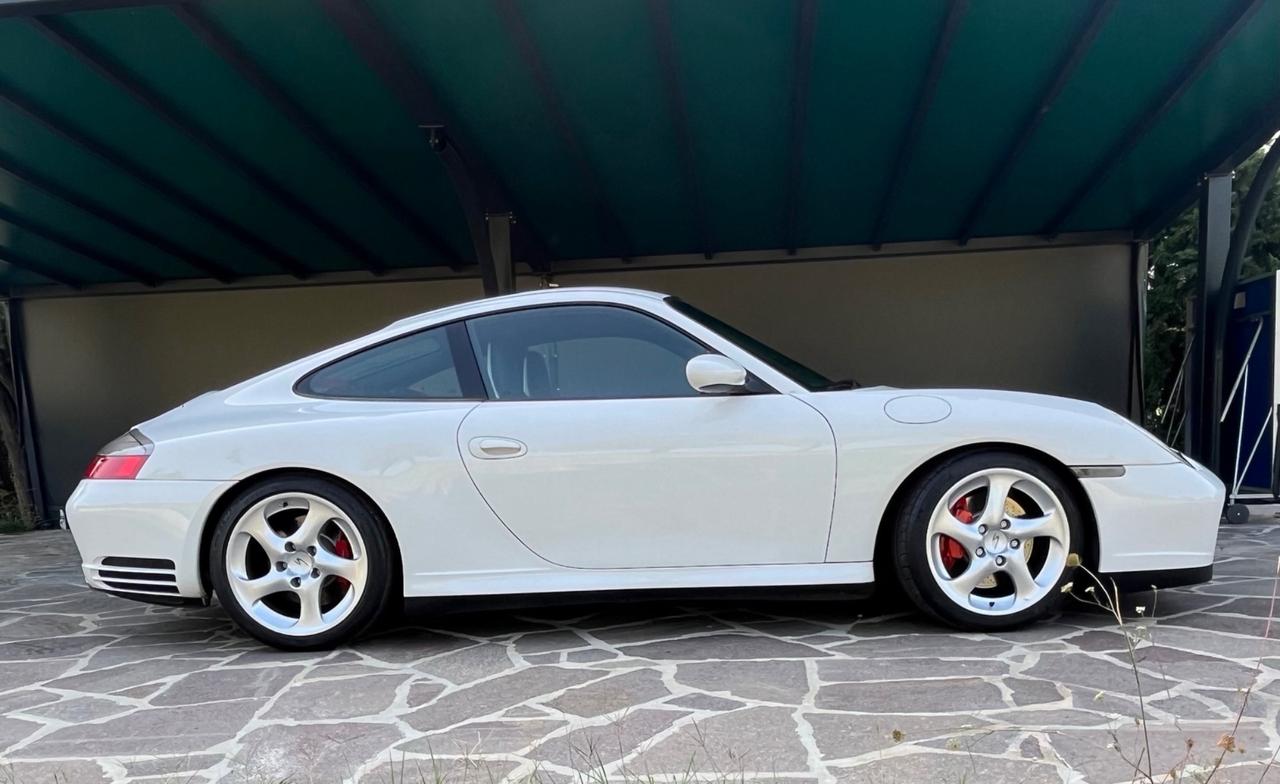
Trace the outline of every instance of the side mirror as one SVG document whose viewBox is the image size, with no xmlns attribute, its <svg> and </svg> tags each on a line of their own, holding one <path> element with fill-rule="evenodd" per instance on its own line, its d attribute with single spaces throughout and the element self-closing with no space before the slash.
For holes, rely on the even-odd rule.
<svg viewBox="0 0 1280 784">
<path fill-rule="evenodd" d="M 712 354 L 697 355 L 689 360 L 686 366 L 686 376 L 689 383 L 698 392 L 706 394 L 730 394 L 744 390 L 747 382 L 747 372 L 739 363 L 725 356 Z"/>
</svg>

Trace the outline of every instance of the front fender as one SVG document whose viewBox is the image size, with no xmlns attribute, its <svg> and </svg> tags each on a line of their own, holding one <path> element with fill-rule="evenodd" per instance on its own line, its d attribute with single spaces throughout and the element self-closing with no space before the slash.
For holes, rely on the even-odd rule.
<svg viewBox="0 0 1280 784">
<path fill-rule="evenodd" d="M 1178 456 L 1155 438 L 1123 418 L 1095 404 L 1043 395 L 975 390 L 904 390 L 876 388 L 844 392 L 816 393 L 801 397 L 828 418 L 836 437 L 838 477 L 827 562 L 872 561 L 878 527 L 893 496 L 913 472 L 937 456 L 961 448 L 981 444 L 1006 444 L 1039 451 L 1068 466 L 1116 465 L 1120 466 L 1161 465 L 1181 462 Z M 926 422 L 914 422 L 897 412 L 914 408 L 923 411 L 950 409 L 943 417 Z M 947 406 L 896 404 L 892 409 L 900 422 L 886 414 L 886 404 L 909 397 L 936 398 Z"/>
</svg>

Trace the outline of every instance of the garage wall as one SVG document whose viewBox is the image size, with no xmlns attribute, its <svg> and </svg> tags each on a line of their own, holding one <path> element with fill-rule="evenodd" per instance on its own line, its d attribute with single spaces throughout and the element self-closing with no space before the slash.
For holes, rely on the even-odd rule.
<svg viewBox="0 0 1280 784">
<path fill-rule="evenodd" d="M 834 378 L 855 378 L 864 384 L 978 386 L 1049 392 L 1094 400 L 1122 412 L 1128 407 L 1131 267 L 1127 245 L 1110 245 L 836 261 L 783 263 L 691 269 L 614 270 L 560 275 L 560 285 L 623 285 L 678 294 Z M 29 378 L 49 504 L 61 505 L 96 448 L 134 425 L 188 399 L 410 314 L 481 295 L 478 280 L 445 280 L 31 299 L 23 304 Z"/>
</svg>

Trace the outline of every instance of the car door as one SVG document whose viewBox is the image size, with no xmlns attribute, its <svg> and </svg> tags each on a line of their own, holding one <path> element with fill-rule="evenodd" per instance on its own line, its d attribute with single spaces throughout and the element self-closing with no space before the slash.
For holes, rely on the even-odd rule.
<svg viewBox="0 0 1280 784">
<path fill-rule="evenodd" d="M 571 304 L 508 311 L 470 319 L 467 328 L 489 399 L 468 413 L 458 432 L 460 453 L 477 488 L 504 524 L 530 549 L 554 564 L 583 568 L 677 567 L 823 562 L 829 532 L 835 476 L 835 448 L 828 422 L 808 405 L 752 379 L 755 393 L 705 396 L 692 389 L 685 376 L 686 361 L 710 349 L 654 315 L 613 305 Z"/>
</svg>

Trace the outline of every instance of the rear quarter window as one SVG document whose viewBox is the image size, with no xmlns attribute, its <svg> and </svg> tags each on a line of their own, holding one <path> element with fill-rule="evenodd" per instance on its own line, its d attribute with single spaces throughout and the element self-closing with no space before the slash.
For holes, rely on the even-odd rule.
<svg viewBox="0 0 1280 784">
<path fill-rule="evenodd" d="M 464 397 L 455 360 L 445 326 L 407 335 L 360 351 L 331 363 L 305 376 L 296 387 L 298 393 L 315 397 L 375 399 L 460 399 Z"/>
</svg>

